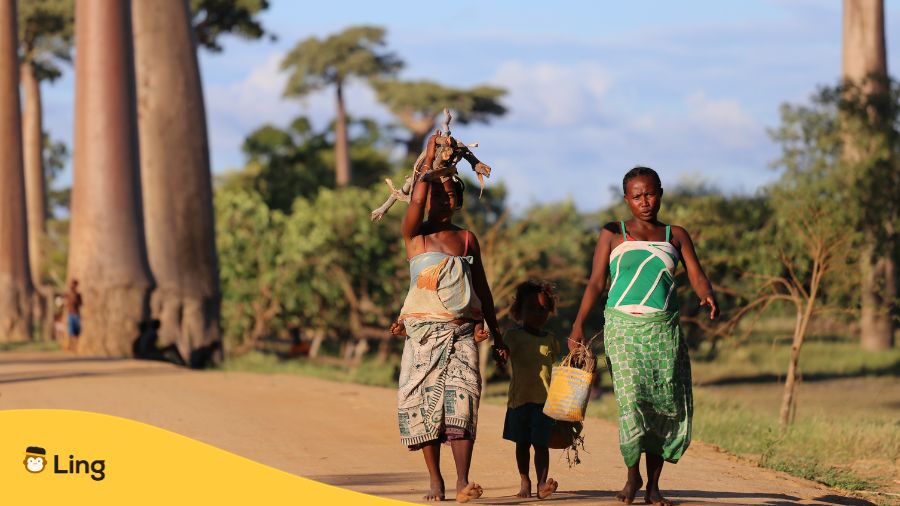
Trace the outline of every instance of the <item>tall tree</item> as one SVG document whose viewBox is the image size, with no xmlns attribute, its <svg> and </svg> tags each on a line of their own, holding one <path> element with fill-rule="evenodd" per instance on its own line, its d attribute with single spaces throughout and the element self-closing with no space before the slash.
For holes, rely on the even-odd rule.
<svg viewBox="0 0 900 506">
<path fill-rule="evenodd" d="M 71 232 L 68 277 L 79 281 L 83 299 L 82 314 L 82 333 L 78 348 L 81 353 L 109 356 L 130 356 L 139 325 L 148 315 L 148 293 L 152 283 L 147 264 L 141 215 L 141 196 L 138 170 L 130 2 L 79 1 L 76 5 L 75 26 L 78 52 L 76 61 L 74 177 L 72 195 Z"/>
<path fill-rule="evenodd" d="M 35 299 L 35 318 L 43 317 L 43 335 L 51 336 L 53 322 L 52 289 L 47 285 L 45 264 L 47 236 L 47 183 L 48 175 L 44 157 L 44 138 L 40 81 L 52 81 L 61 76 L 62 72 L 58 62 L 71 62 L 71 52 L 74 8 L 72 0 L 30 0 L 18 4 L 19 50 L 21 59 L 20 76 L 24 98 L 22 119 L 26 200 L 29 247 L 29 261 L 33 285 L 41 296 Z"/>
<path fill-rule="evenodd" d="M 134 0 L 132 10 L 139 127 L 143 211 L 147 253 L 156 286 L 151 299 L 151 314 L 160 321 L 159 345 L 175 344 L 185 361 L 193 367 L 202 367 L 218 358 L 221 338 L 219 321 L 221 298 L 215 240 L 210 167 L 205 110 L 195 44 L 190 23 L 190 13 L 187 0 Z"/>
<path fill-rule="evenodd" d="M 368 79 L 390 75 L 402 68 L 402 61 L 393 53 L 385 50 L 385 30 L 379 27 L 367 26 L 355 26 L 322 39 L 311 37 L 299 42 L 286 56 L 280 66 L 290 74 L 284 92 L 285 97 L 301 97 L 329 86 L 334 86 L 336 95 L 335 161 L 336 186 L 348 186 L 352 179 L 349 152 L 346 115 L 343 92 L 348 80 L 353 77 Z"/>
<path fill-rule="evenodd" d="M 859 221 L 864 235 L 859 263 L 861 276 L 861 300 L 860 328 L 862 348 L 875 351 L 893 347 L 897 290 L 896 284 L 897 224 L 896 213 L 886 212 L 873 202 L 868 202 Z M 851 88 L 873 97 L 887 97 L 889 91 L 885 48 L 883 0 L 843 0 L 843 78 Z M 873 179 L 871 172 L 881 169 L 895 170 L 890 160 L 880 165 L 865 162 L 872 157 L 865 149 L 869 139 L 848 133 L 845 139 L 844 159 L 847 163 L 856 166 L 857 179 L 862 184 Z M 868 109 L 868 120 L 875 125 L 888 120 L 876 106 Z M 867 192 L 862 192 L 864 198 L 873 196 Z M 879 187 L 875 194 L 883 192 Z"/>
<path fill-rule="evenodd" d="M 190 0 L 191 16 L 191 23 L 197 40 L 197 44 L 213 52 L 221 52 L 222 48 L 218 40 L 222 34 L 233 34 L 248 39 L 258 39 L 267 35 L 272 40 L 275 36 L 267 32 L 256 16 L 270 7 L 268 0 Z"/>
<path fill-rule="evenodd" d="M 19 70 L 17 49 L 16 0 L 0 0 L 0 154 L 0 246 L 0 327 L 0 342 L 21 342 L 31 339 L 32 323 L 31 317 L 32 287 L 29 269 L 24 175 L 18 76 Z"/>
<path fill-rule="evenodd" d="M 475 122 L 487 123 L 493 118 L 504 115 L 508 110 L 498 101 L 507 93 L 505 89 L 489 86 L 478 86 L 467 89 L 448 87 L 426 80 L 417 81 L 377 80 L 373 82 L 379 100 L 386 105 L 411 135 L 405 142 L 407 155 L 415 159 L 423 148 L 426 137 L 433 131 L 437 120 L 445 107 L 452 108 L 454 124 L 467 124 Z"/>
</svg>

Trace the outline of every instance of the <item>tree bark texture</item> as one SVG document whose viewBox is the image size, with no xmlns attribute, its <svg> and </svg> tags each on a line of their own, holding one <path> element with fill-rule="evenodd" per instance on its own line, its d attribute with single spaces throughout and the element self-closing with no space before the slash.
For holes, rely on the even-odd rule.
<svg viewBox="0 0 900 506">
<path fill-rule="evenodd" d="M 29 257 L 32 281 L 35 286 L 43 286 L 43 273 L 44 239 L 46 231 L 46 195 L 43 152 L 42 107 L 39 82 L 31 62 L 26 62 L 21 65 L 21 81 L 24 98 L 22 126 L 28 233 L 29 241 Z"/>
<path fill-rule="evenodd" d="M 347 127 L 347 121 L 343 93 L 343 83 L 339 81 L 336 85 L 336 109 L 337 113 L 336 118 L 335 132 L 336 182 L 336 187 L 346 187 L 351 183 L 352 177 L 352 171 L 349 156 L 349 147 Z"/>
<path fill-rule="evenodd" d="M 74 162 L 68 278 L 78 280 L 83 302 L 81 310 L 82 332 L 77 351 L 84 354 L 122 357 L 131 355 L 133 343 L 138 335 L 138 324 L 148 316 L 148 294 L 153 282 L 149 272 L 144 244 L 136 132 L 130 8 L 130 2 L 122 0 L 78 0 L 76 4 L 75 25 L 77 46 Z"/>
<path fill-rule="evenodd" d="M 175 344 L 185 361 L 193 366 L 205 366 L 212 357 L 209 352 L 220 349 L 220 292 L 215 242 L 213 201 L 205 110 L 195 44 L 190 24 L 189 8 L 185 0 L 133 0 L 133 21 L 143 204 L 147 252 L 156 287 L 151 298 L 152 316 L 160 320 L 159 346 Z"/>
<path fill-rule="evenodd" d="M 868 93 L 886 93 L 887 73 L 884 27 L 884 9 L 883 0 L 843 0 L 843 76 L 845 80 L 861 84 Z M 865 235 L 866 246 L 860 258 L 861 290 L 861 310 L 860 321 L 861 343 L 864 349 L 875 351 L 889 349 L 894 343 L 893 305 L 897 295 L 895 277 L 895 260 L 891 254 L 892 248 L 886 248 L 887 252 L 876 252 L 873 241 L 885 241 L 884 232 L 874 233 L 870 230 Z M 847 157 L 859 156 L 852 144 L 852 139 L 848 139 Z"/>
<path fill-rule="evenodd" d="M 29 265 L 21 122 L 19 95 L 19 62 L 17 46 L 16 0 L 0 0 L 0 342 L 21 342 L 30 340 L 32 333 L 32 316 L 33 290 Z"/>
</svg>

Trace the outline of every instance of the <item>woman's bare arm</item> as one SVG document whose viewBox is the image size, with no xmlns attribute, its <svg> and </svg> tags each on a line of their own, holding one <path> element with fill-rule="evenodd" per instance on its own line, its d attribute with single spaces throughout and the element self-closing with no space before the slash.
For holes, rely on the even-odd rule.
<svg viewBox="0 0 900 506">
<path fill-rule="evenodd" d="M 410 201 L 405 215 L 402 221 L 401 230 L 406 245 L 408 256 L 412 256 L 413 239 L 419 235 L 421 231 L 421 226 L 424 220 L 425 207 L 431 182 L 421 181 L 421 172 L 414 182 Z M 427 145 L 425 158 L 422 166 L 417 168 L 417 170 L 423 172 L 432 165 L 435 156 L 436 146 L 436 139 L 439 133 L 435 133 L 429 139 Z"/>
<path fill-rule="evenodd" d="M 587 318 L 597 299 L 605 291 L 609 270 L 609 261 L 611 250 L 611 240 L 615 234 L 605 226 L 600 232 L 595 249 L 592 265 L 591 276 L 585 289 L 577 316 L 573 324 L 568 344 L 571 351 L 577 343 L 583 342 L 584 338 L 583 331 L 583 322 Z"/>
<path fill-rule="evenodd" d="M 473 290 L 480 300 L 484 319 L 494 339 L 494 354 L 497 361 L 502 364 L 508 359 L 508 348 L 503 340 L 496 315 L 493 297 L 487 280 L 480 252 L 480 245 L 475 235 L 468 231 L 465 232 L 472 235 L 469 244 L 471 255 L 473 256 L 472 275 Z"/>
<path fill-rule="evenodd" d="M 672 230 L 673 238 L 677 240 L 679 244 L 680 253 L 692 288 L 700 300 L 700 306 L 709 306 L 710 312 L 710 319 L 715 319 L 718 315 L 718 309 L 711 283 L 703 270 L 698 258 L 692 241 L 689 234 L 684 228 L 677 226 L 671 226 Z"/>
</svg>

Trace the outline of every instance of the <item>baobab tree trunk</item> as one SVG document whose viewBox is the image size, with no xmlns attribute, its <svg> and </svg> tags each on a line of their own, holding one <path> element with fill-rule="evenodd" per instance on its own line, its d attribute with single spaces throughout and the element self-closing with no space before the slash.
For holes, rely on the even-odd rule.
<svg viewBox="0 0 900 506">
<path fill-rule="evenodd" d="M 32 280 L 35 286 L 43 285 L 43 243 L 46 230 L 46 196 L 43 157 L 42 108 L 38 78 L 31 62 L 24 62 L 21 66 L 21 81 L 24 98 L 22 128 L 24 155 L 24 162 L 29 244 L 29 257 Z"/>
<path fill-rule="evenodd" d="M 78 279 L 82 296 L 82 334 L 78 344 L 80 353 L 105 356 L 131 356 L 134 341 L 138 335 L 138 324 L 148 316 L 148 292 L 152 284 L 144 247 L 135 117 L 134 86 L 129 1 L 80 0 L 76 2 L 75 25 L 77 43 L 74 166 L 69 264 L 69 279 Z"/>
<path fill-rule="evenodd" d="M 144 218 L 147 252 L 156 287 L 151 298 L 151 314 L 160 321 L 159 344 L 165 346 L 174 343 L 186 362 L 193 367 L 203 367 L 220 359 L 220 294 L 215 243 L 213 203 L 205 111 L 196 53 L 196 45 L 190 25 L 189 8 L 185 0 L 133 0 L 133 19 Z"/>
<path fill-rule="evenodd" d="M 20 68 L 20 76 L 24 98 L 23 102 L 22 127 L 24 158 L 24 164 L 30 274 L 33 285 L 38 295 L 34 299 L 34 318 L 42 321 L 42 334 L 46 340 L 52 337 L 53 323 L 52 288 L 44 282 L 44 254 L 45 248 L 47 204 L 46 193 L 46 182 L 43 159 L 42 101 L 40 91 L 40 84 L 31 61 L 24 61 Z"/>
<path fill-rule="evenodd" d="M 894 324 L 893 315 L 896 296 L 894 245 L 884 248 L 876 248 L 875 244 L 897 240 L 891 233 L 886 237 L 879 223 L 864 230 L 864 241 L 867 247 L 862 248 L 860 260 L 861 290 L 861 303 L 860 326 L 862 348 L 873 351 L 884 350 L 893 347 Z M 843 79 L 862 85 L 865 92 L 872 94 L 887 93 L 887 72 L 884 27 L 884 11 L 883 0 L 843 0 Z M 854 147 L 852 139 L 847 139 L 846 156 L 851 159 L 860 156 L 859 149 Z M 871 118 L 876 122 L 880 118 Z"/>
<path fill-rule="evenodd" d="M 406 153 L 408 158 L 411 158 L 410 162 L 414 161 L 420 154 L 425 146 L 425 141 L 429 135 L 433 132 L 436 120 L 435 116 L 427 117 L 429 116 L 416 117 L 413 113 L 399 114 L 399 118 L 406 129 L 410 132 L 410 136 L 406 143 Z"/>
<path fill-rule="evenodd" d="M 19 342 L 31 340 L 32 320 L 31 313 L 33 293 L 28 260 L 28 248 L 21 123 L 19 96 L 16 4 L 15 0 L 0 0 L 0 342 Z"/>
<path fill-rule="evenodd" d="M 345 187 L 350 184 L 352 177 L 352 171 L 349 156 L 349 149 L 346 114 L 345 110 L 343 94 L 343 83 L 338 81 L 336 85 L 336 108 L 337 113 L 335 131 L 336 182 L 336 186 L 341 187 Z"/>
</svg>

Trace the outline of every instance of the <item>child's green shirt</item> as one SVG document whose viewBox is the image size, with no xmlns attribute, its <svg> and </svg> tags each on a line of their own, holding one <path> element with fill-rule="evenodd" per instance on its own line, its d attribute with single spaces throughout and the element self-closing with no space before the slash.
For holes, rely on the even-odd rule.
<svg viewBox="0 0 900 506">
<path fill-rule="evenodd" d="M 541 404 L 545 403 L 549 389 L 552 367 L 560 351 L 558 341 L 554 335 L 547 333 L 542 336 L 535 335 L 522 328 L 516 328 L 507 331 L 504 335 L 504 341 L 509 348 L 510 355 L 511 377 L 508 393 L 508 408 L 515 408 L 527 403 L 534 403 Z"/>
</svg>

